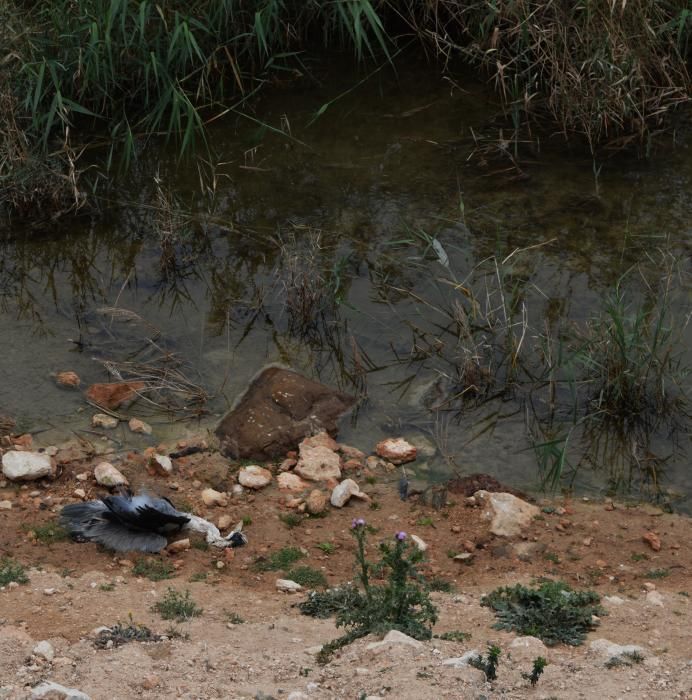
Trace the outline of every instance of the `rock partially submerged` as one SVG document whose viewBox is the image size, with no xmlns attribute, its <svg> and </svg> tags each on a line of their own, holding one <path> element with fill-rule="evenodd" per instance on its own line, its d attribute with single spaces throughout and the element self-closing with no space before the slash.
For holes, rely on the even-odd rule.
<svg viewBox="0 0 692 700">
<path fill-rule="evenodd" d="M 266 460 L 285 455 L 289 450 L 294 449 L 303 438 L 320 431 L 337 434 L 337 419 L 350 409 L 354 402 L 354 398 L 289 370 L 277 367 L 269 367 L 261 372 L 252 382 L 247 390 L 228 414 L 221 421 L 215 432 L 220 441 L 222 452 L 234 458 Z"/>
<path fill-rule="evenodd" d="M 135 381 L 131 382 L 125 382 L 103 383 L 92 384 L 86 391 L 86 396 L 89 401 L 110 410 L 115 410 L 120 407 L 128 405 L 138 398 L 140 392 L 144 390 L 146 384 L 142 381 Z"/>
<path fill-rule="evenodd" d="M 398 438 L 390 438 L 383 440 L 377 444 L 376 449 L 377 455 L 393 464 L 398 465 L 410 462 L 415 460 L 417 455 L 417 448 L 399 436 Z"/>
<path fill-rule="evenodd" d="M 37 452 L 10 450 L 2 456 L 2 471 L 5 477 L 12 481 L 30 481 L 52 476 L 55 470 L 52 460 L 48 455 Z"/>
</svg>

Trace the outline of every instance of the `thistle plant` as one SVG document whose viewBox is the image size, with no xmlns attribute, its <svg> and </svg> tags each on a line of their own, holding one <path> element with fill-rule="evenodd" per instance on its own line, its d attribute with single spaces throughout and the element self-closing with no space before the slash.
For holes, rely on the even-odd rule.
<svg viewBox="0 0 692 700">
<path fill-rule="evenodd" d="M 368 560 L 366 553 L 369 530 L 364 519 L 353 519 L 351 532 L 356 542 L 355 556 L 358 587 L 349 588 L 349 605 L 336 607 L 336 626 L 348 628 L 346 634 L 324 645 L 318 658 L 321 663 L 326 663 L 334 651 L 369 633 L 382 634 L 395 629 L 417 639 L 430 639 L 432 635 L 431 626 L 437 621 L 437 610 L 430 599 L 424 580 L 417 568 L 424 554 L 410 544 L 406 532 L 397 532 L 392 541 L 386 541 L 380 544 L 381 560 L 375 564 Z M 336 589 L 319 595 L 319 602 L 313 594 L 299 606 L 304 614 L 319 616 L 321 607 L 329 607 L 330 595 L 343 596 L 343 589 Z M 374 570 L 385 572 L 386 581 L 382 586 L 371 583 L 371 575 Z"/>
</svg>

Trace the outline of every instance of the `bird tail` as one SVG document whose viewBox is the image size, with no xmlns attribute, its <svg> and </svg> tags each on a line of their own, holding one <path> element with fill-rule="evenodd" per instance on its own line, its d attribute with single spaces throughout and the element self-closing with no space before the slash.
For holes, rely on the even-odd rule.
<svg viewBox="0 0 692 700">
<path fill-rule="evenodd" d="M 102 501 L 89 501 L 91 502 L 70 504 L 62 508 L 60 519 L 61 523 L 74 539 L 85 541 L 94 541 L 116 551 L 127 551 L 136 550 L 149 553 L 158 552 L 166 546 L 167 540 L 164 536 L 151 532 L 131 530 L 119 523 L 108 519 L 104 515 L 109 509 Z"/>
</svg>

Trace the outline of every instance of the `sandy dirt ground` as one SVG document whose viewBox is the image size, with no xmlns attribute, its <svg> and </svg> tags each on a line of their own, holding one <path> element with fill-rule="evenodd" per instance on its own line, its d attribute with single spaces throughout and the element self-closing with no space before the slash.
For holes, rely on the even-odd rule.
<svg viewBox="0 0 692 700">
<path fill-rule="evenodd" d="M 51 543 L 35 539 L 35 529 L 53 523 L 62 504 L 75 501 L 74 490 L 83 487 L 89 499 L 105 492 L 91 480 L 76 479 L 100 460 L 85 456 L 65 464 L 56 481 L 22 487 L 5 483 L 0 499 L 11 502 L 11 508 L 0 510 L 0 555 L 26 565 L 30 583 L 0 588 L 0 698 L 28 698 L 42 681 L 54 681 L 87 694 L 95 700 L 141 698 L 284 698 L 292 700 L 338 698 L 488 698 L 692 698 L 691 566 L 692 521 L 650 506 L 563 499 L 538 502 L 543 511 L 520 537 L 508 540 L 491 535 L 479 509 L 455 495 L 442 511 L 398 499 L 395 474 L 379 473 L 367 481 L 354 475 L 375 506 L 353 499 L 342 509 L 331 509 L 326 517 L 307 518 L 291 529 L 283 520 L 285 495 L 274 486 L 232 498 L 227 507 L 205 508 L 200 493 L 208 485 L 218 487 L 225 464 L 219 455 L 207 453 L 177 460 L 172 477 L 150 475 L 136 454 L 118 464 L 135 488 L 144 486 L 215 522 L 223 515 L 247 521 L 248 546 L 223 553 L 194 540 L 188 552 L 153 557 L 176 565 L 173 578 L 154 582 L 132 574 L 141 554 L 115 555 L 98 546 L 63 540 Z M 301 564 L 321 570 L 331 586 L 354 578 L 352 519 L 358 516 L 377 528 L 369 552 L 375 558 L 377 542 L 401 530 L 420 536 L 428 546 L 424 574 L 451 582 L 453 592 L 432 594 L 440 616 L 433 632 L 464 631 L 471 637 L 460 642 L 435 638 L 419 645 L 393 644 L 371 650 L 372 636 L 344 648 L 324 667 L 316 662 L 319 645 L 340 635 L 332 621 L 304 617 L 295 606 L 305 595 L 279 593 L 274 583 L 283 573 L 258 570 L 257 561 L 286 546 L 303 548 Z M 583 646 L 543 648 L 537 640 L 517 641 L 517 633 L 493 630 L 494 613 L 480 604 L 481 596 L 498 586 L 529 582 L 544 576 L 598 591 L 608 612 Z M 96 648 L 93 630 L 119 622 L 141 624 L 168 638 L 155 642 L 131 642 L 115 648 Z M 170 587 L 189 592 L 204 613 L 186 622 L 171 625 L 151 609 Z M 488 684 L 480 670 L 443 663 L 473 649 L 484 652 L 490 642 L 502 647 L 497 681 Z M 643 647 L 643 661 L 607 669 L 604 657 L 589 646 L 596 639 Z M 536 688 L 523 678 L 538 654 L 550 661 Z M 50 661 L 33 650 L 42 639 L 50 643 L 54 656 Z M 651 531 L 661 539 L 661 551 L 654 551 L 642 538 Z M 458 562 L 450 556 L 472 548 L 471 563 Z M 334 545 L 329 555 L 317 545 Z"/>
</svg>

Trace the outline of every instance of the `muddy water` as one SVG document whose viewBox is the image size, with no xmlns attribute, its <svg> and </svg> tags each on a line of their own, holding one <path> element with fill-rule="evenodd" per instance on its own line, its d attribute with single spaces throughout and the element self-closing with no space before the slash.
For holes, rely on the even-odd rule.
<svg viewBox="0 0 692 700">
<path fill-rule="evenodd" d="M 526 437 L 526 406 L 505 396 L 458 417 L 451 412 L 435 411 L 450 366 L 437 355 L 421 359 L 414 329 L 441 335 L 454 281 L 463 281 L 481 263 L 474 294 L 487 300 L 493 281 L 490 256 L 501 260 L 519 248 L 503 268 L 519 288 L 529 322 L 527 347 L 550 321 L 581 322 L 593 316 L 618 278 L 634 266 L 656 269 L 658 247 L 676 253 L 688 273 L 692 237 L 692 130 L 683 129 L 647 161 L 615 155 L 595 164 L 588 154 L 566 148 L 559 135 L 535 134 L 533 144 L 519 143 L 519 168 L 513 166 L 513 146 L 503 142 L 496 107 L 484 86 L 462 77 L 455 86 L 430 67 L 408 67 L 395 78 L 384 70 L 354 89 L 358 76 L 338 69 L 311 86 L 289 85 L 274 87 L 252 113 L 215 123 L 210 136 L 219 161 L 214 180 L 162 146 L 111 192 L 101 192 L 101 215 L 44 226 L 31 232 L 15 227 L 0 232 L 0 412 L 15 416 L 23 429 L 41 430 L 44 442 L 87 426 L 90 412 L 77 393 L 57 389 L 50 373 L 71 368 L 87 383 L 108 379 L 102 360 L 147 359 L 142 350 L 157 328 L 156 345 L 186 361 L 188 376 L 213 395 L 201 424 L 210 426 L 264 364 L 278 361 L 366 398 L 343 427 L 342 438 L 368 450 L 382 436 L 398 433 L 416 435 L 443 449 L 420 470 L 421 478 L 436 478 L 450 469 L 488 472 L 529 491 L 538 485 L 536 458 Z M 663 484 L 676 506 L 689 510 L 692 487 L 690 437 L 683 435 L 676 446 L 664 441 L 651 446 L 665 461 Z M 319 322 L 305 325 L 285 305 L 292 259 L 298 271 L 307 271 L 306 290 L 315 290 Z M 581 468 L 573 482 L 578 493 L 601 494 L 615 488 L 612 473 Z M 173 425 L 168 417 L 138 408 L 154 425 L 159 440 L 199 424 Z M 680 279 L 675 284 L 675 311 L 682 320 L 689 311 L 690 288 Z M 176 236 L 163 265 L 160 240 L 170 230 Z M 164 199 L 181 215 L 163 212 L 154 180 L 158 174 Z M 683 362 L 690 363 L 690 330 L 682 331 Z M 314 123 L 310 123 L 320 107 L 344 92 Z M 103 308 L 127 309 L 140 317 L 115 315 Z M 634 281 L 629 288 L 634 297 L 643 292 Z"/>
</svg>

